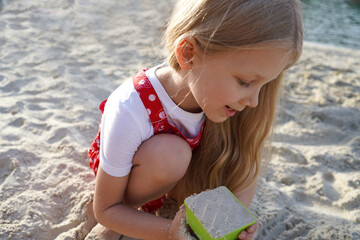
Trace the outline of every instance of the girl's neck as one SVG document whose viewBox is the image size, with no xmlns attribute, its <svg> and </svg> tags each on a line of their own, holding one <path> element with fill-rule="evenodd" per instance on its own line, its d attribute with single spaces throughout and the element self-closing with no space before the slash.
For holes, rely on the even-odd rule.
<svg viewBox="0 0 360 240">
<path fill-rule="evenodd" d="M 155 74 L 166 91 L 174 103 L 184 110 L 193 113 L 198 113 L 202 111 L 201 109 L 195 100 L 190 90 L 188 83 L 186 79 L 186 74 L 181 71 L 177 72 L 169 66 L 165 66 L 156 70 Z"/>
</svg>

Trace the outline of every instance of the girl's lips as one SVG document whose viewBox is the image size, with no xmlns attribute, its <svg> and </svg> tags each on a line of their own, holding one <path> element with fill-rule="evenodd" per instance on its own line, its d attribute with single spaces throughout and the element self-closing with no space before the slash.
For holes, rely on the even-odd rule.
<svg viewBox="0 0 360 240">
<path fill-rule="evenodd" d="M 227 114 L 230 118 L 231 117 L 235 115 L 237 111 L 230 108 L 231 107 L 226 106 L 224 107 L 225 109 L 226 116 Z"/>
</svg>

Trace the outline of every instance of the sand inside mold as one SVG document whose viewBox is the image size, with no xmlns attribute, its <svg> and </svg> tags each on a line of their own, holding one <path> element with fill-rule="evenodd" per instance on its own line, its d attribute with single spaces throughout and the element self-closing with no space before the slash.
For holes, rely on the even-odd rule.
<svg viewBox="0 0 360 240">
<path fill-rule="evenodd" d="M 219 188 L 193 195 L 185 199 L 185 202 L 189 208 L 194 214 L 204 227 L 207 232 L 215 239 L 221 238 L 230 233 L 242 227 L 254 222 L 254 218 L 237 200 L 225 187 L 219 187 Z"/>
<path fill-rule="evenodd" d="M 101 239 L 98 234 L 102 229 L 86 217 L 86 210 L 93 197 L 94 177 L 88 166 L 87 150 L 97 131 L 100 118 L 98 106 L 119 84 L 142 68 L 161 63 L 162 53 L 158 43 L 158 33 L 172 9 L 174 1 L 136 0 L 115 0 L 99 1 L 91 0 L 41 1 L 2 0 L 0 6 L 0 128 L 0 239 Z M 283 100 L 279 109 L 280 117 L 275 132 L 272 158 L 267 173 L 260 182 L 250 210 L 257 218 L 260 225 L 257 239 L 360 239 L 360 51 L 306 43 L 299 63 L 289 71 L 284 82 Z"/>
</svg>

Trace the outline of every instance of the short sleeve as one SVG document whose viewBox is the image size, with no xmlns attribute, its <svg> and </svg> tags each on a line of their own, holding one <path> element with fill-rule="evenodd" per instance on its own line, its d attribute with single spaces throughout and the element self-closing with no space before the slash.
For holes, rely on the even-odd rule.
<svg viewBox="0 0 360 240">
<path fill-rule="evenodd" d="M 146 138 L 142 132 L 144 130 L 139 126 L 139 122 L 131 108 L 131 101 L 120 101 L 115 97 L 110 97 L 107 102 L 105 108 L 102 118 L 100 142 L 100 164 L 103 170 L 110 175 L 116 177 L 120 177 L 128 175 L 130 173 L 132 166 L 132 161 L 135 153 L 140 145 Z"/>
</svg>

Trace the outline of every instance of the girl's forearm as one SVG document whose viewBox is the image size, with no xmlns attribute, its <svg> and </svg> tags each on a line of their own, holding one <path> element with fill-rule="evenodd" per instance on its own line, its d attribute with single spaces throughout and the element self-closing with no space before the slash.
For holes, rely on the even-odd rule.
<svg viewBox="0 0 360 240">
<path fill-rule="evenodd" d="M 147 213 L 139 211 L 128 206 L 121 204 L 117 204 L 107 209 L 102 212 L 101 216 L 96 216 L 99 223 L 112 230 L 130 237 L 149 240 L 156 240 L 169 239 L 169 231 L 172 220 L 167 219 L 160 217 Z"/>
</svg>

